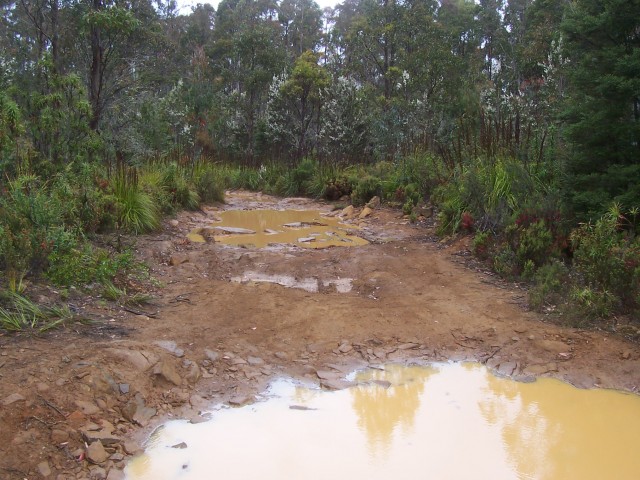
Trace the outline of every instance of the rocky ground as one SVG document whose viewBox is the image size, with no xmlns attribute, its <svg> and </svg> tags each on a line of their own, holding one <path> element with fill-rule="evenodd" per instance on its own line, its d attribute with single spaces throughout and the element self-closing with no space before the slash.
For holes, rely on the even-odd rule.
<svg viewBox="0 0 640 480">
<path fill-rule="evenodd" d="M 0 479 L 119 479 L 129 456 L 137 454 L 150 431 L 167 418 L 181 417 L 203 422 L 210 406 L 223 401 L 235 406 L 247 403 L 277 376 L 311 379 L 329 390 L 346 386 L 343 376 L 352 369 L 388 362 L 426 362 L 468 359 L 484 363 L 501 374 L 532 382 L 537 376 L 553 376 L 585 388 L 600 386 L 636 392 L 640 384 L 640 346 L 606 333 L 563 328 L 547 321 L 547 317 L 526 311 L 526 294 L 515 285 L 503 283 L 465 261 L 464 244 L 443 245 L 434 240 L 428 221 L 414 227 L 396 210 L 377 207 L 360 219 L 361 209 L 344 211 L 345 221 L 362 227 L 360 234 L 372 242 L 364 247 L 315 250 L 288 247 L 252 248 L 227 247 L 209 239 L 206 243 L 191 242 L 185 237 L 196 228 L 205 227 L 225 208 L 321 209 L 329 213 L 331 206 L 301 199 L 276 199 L 265 195 L 231 192 L 227 205 L 179 214 L 157 235 L 136 238 L 137 255 L 149 264 L 157 282 L 152 303 L 139 307 L 122 306 L 72 292 L 75 308 L 93 322 L 73 324 L 42 336 L 0 336 Z M 60 293 L 48 288 L 41 299 L 55 301 Z"/>
</svg>

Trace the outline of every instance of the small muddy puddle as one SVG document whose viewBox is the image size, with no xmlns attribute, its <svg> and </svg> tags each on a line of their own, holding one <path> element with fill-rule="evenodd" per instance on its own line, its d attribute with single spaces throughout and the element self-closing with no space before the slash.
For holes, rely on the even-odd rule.
<svg viewBox="0 0 640 480">
<path fill-rule="evenodd" d="M 258 272 L 245 272 L 240 276 L 231 277 L 231 281 L 237 283 L 248 283 L 252 282 L 263 283 L 274 283 L 289 288 L 301 289 L 311 293 L 326 292 L 334 291 L 338 293 L 347 293 L 351 291 L 353 278 L 345 278 L 326 280 L 321 280 L 314 278 L 296 278 L 290 275 L 276 274 L 271 275 Z"/>
<path fill-rule="evenodd" d="M 320 211 L 304 210 L 230 210 L 219 213 L 221 220 L 212 224 L 208 227 L 196 229 L 189 234 L 191 241 L 205 241 L 206 236 L 213 237 L 217 242 L 229 245 L 250 245 L 260 248 L 273 244 L 288 244 L 306 248 L 325 248 L 333 246 L 360 246 L 368 244 L 366 240 L 355 235 L 359 228 L 355 226 L 342 223 L 336 218 L 321 215 Z"/>
<path fill-rule="evenodd" d="M 261 402 L 240 408 L 215 410 L 211 421 L 193 425 L 183 421 L 172 421 L 157 430 L 150 441 L 146 453 L 131 462 L 126 471 L 128 480 L 201 479 L 209 478 L 240 479 L 377 479 L 402 478 L 433 479 L 636 479 L 640 470 L 640 397 L 609 390 L 580 390 L 554 379 L 543 378 L 533 383 L 521 383 L 495 376 L 478 364 L 440 364 L 428 367 L 387 366 L 384 370 L 370 370 L 354 375 L 357 386 L 337 392 L 325 392 L 299 386 L 287 381 L 276 381 Z"/>
</svg>

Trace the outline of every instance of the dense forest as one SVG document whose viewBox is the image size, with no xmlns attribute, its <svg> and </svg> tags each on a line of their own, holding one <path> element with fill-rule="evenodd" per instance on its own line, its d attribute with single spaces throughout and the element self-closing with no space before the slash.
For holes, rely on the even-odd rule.
<svg viewBox="0 0 640 480">
<path fill-rule="evenodd" d="M 0 0 L 0 267 L 5 273 L 5 289 L 13 295 L 0 313 L 15 324 L 15 303 L 25 277 L 42 277 L 61 285 L 80 285 L 98 281 L 112 289 L 121 274 L 135 265 L 129 253 L 97 247 L 87 240 L 98 232 L 146 232 L 158 228 L 161 215 L 223 198 L 224 188 L 251 188 L 283 195 L 305 194 L 335 200 L 348 195 L 356 205 L 377 195 L 417 221 L 426 203 L 436 207 L 439 234 L 473 234 L 473 250 L 503 276 L 531 282 L 530 304 L 535 308 L 566 304 L 583 319 L 601 319 L 618 312 L 636 318 L 640 301 L 640 241 L 635 237 L 640 205 L 640 0 L 349 0 L 323 11 L 311 0 L 223 0 L 217 8 L 199 4 L 187 15 L 179 15 L 174 0 Z"/>
</svg>

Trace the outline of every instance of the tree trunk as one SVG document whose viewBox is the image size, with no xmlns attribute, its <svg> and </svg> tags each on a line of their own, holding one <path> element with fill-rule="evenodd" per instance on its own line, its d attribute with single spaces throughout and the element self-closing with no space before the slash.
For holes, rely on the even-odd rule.
<svg viewBox="0 0 640 480">
<path fill-rule="evenodd" d="M 101 33 L 100 28 L 96 25 L 91 25 L 90 35 L 92 58 L 89 75 L 89 89 L 90 101 L 92 109 L 92 117 L 89 124 L 91 129 L 95 131 L 98 130 L 101 115 L 102 105 L 102 98 L 101 98 L 103 78 L 103 59 L 104 49 L 101 40 Z M 92 7 L 94 11 L 100 11 L 103 7 L 102 0 L 92 0 Z"/>
</svg>

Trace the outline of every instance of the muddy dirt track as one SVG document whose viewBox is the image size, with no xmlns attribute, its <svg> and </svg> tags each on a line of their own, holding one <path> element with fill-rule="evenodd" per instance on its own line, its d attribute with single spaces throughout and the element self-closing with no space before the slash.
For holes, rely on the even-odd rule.
<svg viewBox="0 0 640 480">
<path fill-rule="evenodd" d="M 437 244 L 430 226 L 411 226 L 396 209 L 377 208 L 367 218 L 345 217 L 370 244 L 355 248 L 306 249 L 279 246 L 264 249 L 232 247 L 213 241 L 198 243 L 188 241 L 185 236 L 196 228 L 207 227 L 224 209 L 319 209 L 328 214 L 332 206 L 303 199 L 278 199 L 264 195 L 232 191 L 225 206 L 206 207 L 200 212 L 183 212 L 159 234 L 136 238 L 136 251 L 151 267 L 153 276 L 160 284 L 150 305 L 126 308 L 71 293 L 75 308 L 95 320 L 91 325 L 77 325 L 38 337 L 0 335 L 0 479 L 47 478 L 122 478 L 122 468 L 150 431 L 165 418 L 184 417 L 201 422 L 201 413 L 214 403 L 246 404 L 274 377 L 287 376 L 310 379 L 329 389 L 345 387 L 344 374 L 354 368 L 390 362 L 426 362 L 471 359 L 483 362 L 501 374 L 529 382 L 542 375 L 553 376 L 585 388 L 597 386 L 635 391 L 640 387 L 640 346 L 605 333 L 562 328 L 544 321 L 546 317 L 526 311 L 526 293 L 465 264 L 464 246 Z M 40 300 L 57 301 L 56 292 L 50 288 Z M 263 279 L 295 284 L 292 289 Z"/>
</svg>

